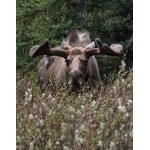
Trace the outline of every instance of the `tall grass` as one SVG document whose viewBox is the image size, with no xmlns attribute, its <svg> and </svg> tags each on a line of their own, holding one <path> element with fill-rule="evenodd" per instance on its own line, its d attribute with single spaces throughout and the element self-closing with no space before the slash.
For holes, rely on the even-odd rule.
<svg viewBox="0 0 150 150">
<path fill-rule="evenodd" d="M 17 99 L 16 114 L 17 120 L 16 135 L 16 144 L 18 150 L 87 150 L 133 150 L 133 138 L 132 134 L 133 126 L 133 100 L 132 71 L 130 71 L 126 78 L 123 78 L 121 74 L 115 81 L 110 83 L 106 85 L 102 84 L 100 89 L 102 90 L 94 89 L 89 92 L 85 92 L 81 94 L 75 95 L 69 95 L 64 86 L 56 91 L 41 94 L 39 87 L 35 84 L 35 80 L 29 76 L 17 81 Z"/>
</svg>

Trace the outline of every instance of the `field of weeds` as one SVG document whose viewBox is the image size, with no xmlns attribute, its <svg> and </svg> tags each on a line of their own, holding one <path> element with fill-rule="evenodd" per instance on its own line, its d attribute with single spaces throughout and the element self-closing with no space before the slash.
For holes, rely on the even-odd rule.
<svg viewBox="0 0 150 150">
<path fill-rule="evenodd" d="M 45 93 L 41 94 L 39 87 L 36 83 L 35 79 L 31 76 L 26 77 L 22 79 L 17 79 L 17 86 L 16 117 L 16 140 L 17 150 L 86 150 L 133 150 L 133 95 L 132 72 L 131 70 L 125 79 L 121 74 L 118 79 L 111 83 L 106 85 L 101 85 L 101 90 L 96 89 L 76 95 L 69 95 L 65 88 L 58 89 L 52 93 Z"/>
</svg>

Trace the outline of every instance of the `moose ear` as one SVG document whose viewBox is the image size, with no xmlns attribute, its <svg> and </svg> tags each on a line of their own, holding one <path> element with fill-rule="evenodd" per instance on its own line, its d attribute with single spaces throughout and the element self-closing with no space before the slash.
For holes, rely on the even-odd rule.
<svg viewBox="0 0 150 150">
<path fill-rule="evenodd" d="M 69 45 L 68 41 L 64 38 L 61 43 L 62 48 L 65 50 L 69 49 L 70 48 L 71 48 Z"/>
<path fill-rule="evenodd" d="M 49 43 L 50 43 L 48 39 L 47 39 L 40 45 L 36 45 L 31 48 L 29 54 L 30 57 L 33 58 L 40 55 L 49 55 L 50 54 L 50 50 Z"/>
<path fill-rule="evenodd" d="M 95 42 L 94 41 L 92 42 L 85 47 L 86 49 L 89 48 L 95 48 Z"/>
</svg>

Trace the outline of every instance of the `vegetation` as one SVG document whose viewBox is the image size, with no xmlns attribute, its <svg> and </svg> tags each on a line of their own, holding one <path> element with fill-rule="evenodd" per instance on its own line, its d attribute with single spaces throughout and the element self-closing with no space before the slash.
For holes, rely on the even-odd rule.
<svg viewBox="0 0 150 150">
<path fill-rule="evenodd" d="M 117 80 L 113 83 L 110 82 L 109 85 L 101 85 L 101 90 L 94 89 L 90 92 L 84 92 L 83 94 L 75 95 L 69 95 L 66 91 L 65 87 L 58 89 L 56 94 L 51 93 L 45 93 L 41 94 L 39 91 L 39 87 L 35 85 L 36 83 L 32 76 L 25 77 L 24 79 L 17 81 L 17 140 L 16 138 L 17 145 L 17 149 L 20 150 L 24 149 L 35 150 L 69 150 L 73 149 L 78 150 L 82 149 L 85 150 L 133 150 L 133 137 L 132 133 L 133 125 L 133 107 L 132 103 L 133 101 L 132 70 L 125 79 L 120 74 Z M 109 80 L 111 81 L 111 77 Z"/>
<path fill-rule="evenodd" d="M 132 0 L 104 0 L 90 0 L 84 1 L 82 0 L 80 5 L 76 5 L 74 1 L 60 0 L 17 0 L 16 8 L 17 12 L 16 38 L 17 42 L 17 59 L 16 63 L 17 75 L 17 85 L 16 116 L 17 125 L 16 130 L 16 144 L 18 150 L 22 150 L 26 149 L 33 150 L 81 150 L 79 149 L 88 150 L 132 150 L 133 139 L 132 135 L 133 123 L 133 108 L 132 104 L 133 100 L 132 69 L 127 73 L 119 74 L 117 69 L 122 59 L 126 61 L 127 67 L 126 69 L 132 68 L 132 64 L 133 50 L 132 46 L 133 36 L 132 37 L 133 27 L 132 20 L 133 18 L 132 13 L 133 9 L 132 4 Z M 51 92 L 41 94 L 39 86 L 37 83 L 37 64 L 41 57 L 33 59 L 29 58 L 28 54 L 31 47 L 34 45 L 42 43 L 47 37 L 51 42 L 51 48 L 59 45 L 63 38 L 67 36 L 70 30 L 75 28 L 89 31 L 93 41 L 97 36 L 106 44 L 118 43 L 123 44 L 125 55 L 121 57 L 97 56 L 97 60 L 99 64 L 101 77 L 102 81 L 100 90 L 94 89 L 89 92 L 84 92 L 77 95 L 73 94 L 69 95 L 65 87 L 58 89 L 54 87 Z"/>
</svg>

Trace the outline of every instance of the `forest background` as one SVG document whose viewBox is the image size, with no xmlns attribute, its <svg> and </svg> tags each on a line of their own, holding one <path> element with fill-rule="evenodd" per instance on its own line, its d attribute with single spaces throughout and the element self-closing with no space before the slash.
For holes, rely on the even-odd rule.
<svg viewBox="0 0 150 150">
<path fill-rule="evenodd" d="M 21 0 L 17 0 L 16 7 L 16 44 L 17 51 L 16 54 L 16 66 L 17 72 L 21 78 L 27 73 L 36 72 L 37 70 L 37 64 L 41 57 L 35 59 L 31 59 L 28 54 L 31 47 L 38 44 L 42 43 L 45 39 L 49 39 L 51 43 L 51 47 L 59 46 L 63 38 L 65 38 L 72 29 L 87 30 L 90 32 L 91 39 L 93 40 L 98 37 L 105 43 L 109 45 L 113 43 L 118 43 L 123 45 L 125 54 L 121 57 L 101 56 L 97 56 L 97 59 L 102 72 L 100 72 L 102 81 L 106 77 L 113 72 L 117 73 L 119 65 L 121 64 L 121 60 L 124 60 L 126 63 L 126 69 L 132 68 L 133 58 L 133 0 L 104 0 L 106 1 L 98 0 L 59 0 L 27 0 L 25 1 Z"/>
</svg>

